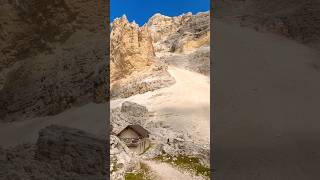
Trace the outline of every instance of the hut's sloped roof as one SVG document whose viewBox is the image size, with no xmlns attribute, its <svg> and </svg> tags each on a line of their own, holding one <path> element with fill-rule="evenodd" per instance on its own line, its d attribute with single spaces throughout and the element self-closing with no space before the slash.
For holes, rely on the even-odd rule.
<svg viewBox="0 0 320 180">
<path fill-rule="evenodd" d="M 150 136 L 148 135 L 150 134 L 149 131 L 146 130 L 146 129 L 139 125 L 128 125 L 128 126 L 123 129 L 123 130 L 118 133 L 119 136 L 123 131 L 127 130 L 125 129 L 129 129 L 129 128 L 133 130 L 141 136 L 145 138 Z"/>
</svg>

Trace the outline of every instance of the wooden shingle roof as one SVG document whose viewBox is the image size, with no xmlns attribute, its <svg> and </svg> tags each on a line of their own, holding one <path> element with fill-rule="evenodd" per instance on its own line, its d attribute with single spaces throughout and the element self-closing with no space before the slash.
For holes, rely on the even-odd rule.
<svg viewBox="0 0 320 180">
<path fill-rule="evenodd" d="M 119 136 L 121 133 L 127 129 L 131 129 L 141 136 L 142 137 L 144 138 L 149 137 L 149 133 L 150 135 L 149 131 L 146 130 L 146 129 L 139 125 L 128 125 L 128 126 L 123 129 L 123 130 L 118 133 Z"/>
</svg>

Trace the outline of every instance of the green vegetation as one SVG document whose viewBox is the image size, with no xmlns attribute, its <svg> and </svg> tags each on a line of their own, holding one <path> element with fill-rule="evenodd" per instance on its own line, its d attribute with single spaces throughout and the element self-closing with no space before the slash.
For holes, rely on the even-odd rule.
<svg viewBox="0 0 320 180">
<path fill-rule="evenodd" d="M 151 178 L 149 176 L 150 169 L 146 164 L 142 163 L 140 163 L 140 170 L 138 172 L 134 173 L 135 172 L 126 173 L 125 178 L 125 180 L 151 180 Z"/>
<path fill-rule="evenodd" d="M 186 155 L 173 156 L 167 155 L 163 155 L 155 158 L 155 160 L 168 163 L 176 166 L 181 168 L 185 170 L 191 170 L 195 172 L 197 174 L 195 175 L 200 175 L 206 177 L 210 177 L 210 168 L 207 167 L 201 164 L 198 158 L 194 157 L 184 156 Z"/>
<path fill-rule="evenodd" d="M 141 173 L 126 173 L 125 178 L 125 180 L 147 180 L 143 177 L 145 176 Z"/>
</svg>

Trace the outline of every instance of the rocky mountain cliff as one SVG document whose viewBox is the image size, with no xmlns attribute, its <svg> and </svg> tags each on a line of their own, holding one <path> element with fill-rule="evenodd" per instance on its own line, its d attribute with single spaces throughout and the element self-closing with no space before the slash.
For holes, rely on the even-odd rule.
<svg viewBox="0 0 320 180">
<path fill-rule="evenodd" d="M 218 17 L 228 20 L 238 21 L 244 26 L 254 27 L 256 30 L 263 31 L 267 31 L 283 35 L 289 38 L 312 46 L 319 47 L 320 41 L 320 2 L 319 0 L 306 0 L 302 1 L 298 0 L 223 0 L 218 2 L 217 1 L 215 15 Z"/>
<path fill-rule="evenodd" d="M 132 95 L 142 93 L 171 85 L 174 81 L 170 76 L 166 70 L 166 65 L 156 60 L 155 52 L 152 41 L 152 37 L 147 25 L 140 27 L 134 22 L 129 23 L 125 15 L 114 20 L 112 24 L 112 28 L 110 38 L 110 68 L 111 96 L 112 98 L 121 97 L 128 97 Z"/>
<path fill-rule="evenodd" d="M 111 53 L 110 69 L 111 73 L 111 98 L 124 97 L 128 97 L 137 94 L 141 94 L 150 91 L 169 86 L 174 84 L 174 80 L 167 71 L 167 68 L 170 63 L 175 63 L 180 66 L 208 75 L 210 63 L 209 53 L 210 25 L 210 17 L 208 12 L 195 14 L 189 13 L 174 17 L 165 16 L 158 13 L 151 17 L 147 23 L 140 27 L 134 22 L 129 23 L 125 15 L 114 20 L 110 37 L 111 41 L 110 49 Z M 183 63 L 167 60 L 169 55 L 170 57 L 175 53 L 180 56 L 174 59 L 183 59 Z"/>
<path fill-rule="evenodd" d="M 5 0 L 1 1 L 0 12 L 0 120 L 11 121 L 20 120 L 29 117 L 57 114 L 73 106 L 77 106 L 85 104 L 89 102 L 103 102 L 106 97 L 107 67 L 107 56 L 108 54 L 106 41 L 107 35 L 105 28 L 106 6 L 103 2 L 99 1 L 67 0 L 58 0 L 47 2 L 39 0 L 24 0 L 10 1 Z"/>
<path fill-rule="evenodd" d="M 138 71 L 143 70 L 146 66 L 150 66 L 153 62 L 152 62 L 155 55 L 150 34 L 146 26 L 139 27 L 135 22 L 129 23 L 125 15 L 121 17 L 114 20 L 112 24 L 112 28 L 110 38 L 111 39 L 110 46 L 111 55 L 110 60 L 111 64 L 110 73 L 111 83 L 117 80 L 125 77 L 133 71 Z"/>
<path fill-rule="evenodd" d="M 158 157 L 170 156 L 174 157 L 178 156 L 193 157 L 206 170 L 209 166 L 209 154 L 208 141 L 199 139 L 196 134 L 190 131 L 186 132 L 183 127 L 180 129 L 173 125 L 174 121 L 184 127 L 188 124 L 193 124 L 189 121 L 195 120 L 198 125 L 201 120 L 197 117 L 193 118 L 191 114 L 178 112 L 186 102 L 190 102 L 189 106 L 198 106 L 190 101 L 183 97 L 183 105 L 174 104 L 180 102 L 175 93 L 183 94 L 184 90 L 193 94 L 188 88 L 195 88 L 185 75 L 189 73 L 193 76 L 202 77 L 196 80 L 203 81 L 206 89 L 209 80 L 210 68 L 210 21 L 209 12 L 194 14 L 188 13 L 173 17 L 157 14 L 150 18 L 148 22 L 140 27 L 134 22 L 130 23 L 125 16 L 115 19 L 112 24 L 111 41 L 111 93 L 111 112 L 110 123 L 112 127 L 110 146 L 111 179 L 123 179 L 127 172 L 137 172 L 141 170 L 140 166 L 146 166 L 143 161 L 154 161 Z M 130 124 L 138 124 L 150 131 L 150 138 L 152 146 L 141 155 L 136 155 L 116 136 L 119 131 Z M 151 170 L 150 177 L 157 174 L 156 170 Z M 179 89 L 182 80 L 188 82 Z M 202 115 L 206 116 L 207 110 L 203 108 Z M 201 179 L 207 179 L 208 174 L 204 177 L 197 177 Z M 197 102 L 201 101 L 199 97 L 195 97 Z M 203 117 L 204 122 L 210 120 Z M 181 78 L 176 77 L 182 72 Z M 194 170 L 187 169 L 192 174 Z M 189 179 L 198 179 L 194 176 Z M 203 92 L 210 94 L 209 90 Z M 205 102 L 200 106 L 206 106 Z M 178 179 L 180 177 L 171 177 Z"/>
<path fill-rule="evenodd" d="M 204 13 L 199 13 L 193 16 L 192 13 L 188 13 L 178 16 L 174 17 L 170 17 L 162 15 L 158 13 L 151 17 L 147 24 L 151 34 L 157 52 L 165 50 L 172 52 L 181 52 L 190 51 L 194 49 L 198 48 L 204 45 L 209 44 L 210 34 L 210 16 L 208 12 Z"/>
</svg>

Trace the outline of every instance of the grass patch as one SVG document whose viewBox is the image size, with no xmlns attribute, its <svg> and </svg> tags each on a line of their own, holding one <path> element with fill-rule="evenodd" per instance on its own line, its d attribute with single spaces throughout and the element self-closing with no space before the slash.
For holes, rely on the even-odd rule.
<svg viewBox="0 0 320 180">
<path fill-rule="evenodd" d="M 167 155 L 163 155 L 155 158 L 155 160 L 168 163 L 176 166 L 186 170 L 191 170 L 195 172 L 195 174 L 199 176 L 200 175 L 206 177 L 210 177 L 210 168 L 207 167 L 201 164 L 198 158 L 194 157 L 184 156 L 186 155 L 173 156 Z"/>
<path fill-rule="evenodd" d="M 140 163 L 140 170 L 138 172 L 134 172 L 126 173 L 125 176 L 125 180 L 151 180 L 151 178 L 149 176 L 150 168 L 145 164 L 144 163 Z"/>
<path fill-rule="evenodd" d="M 144 175 L 141 173 L 126 173 L 125 178 L 125 180 L 145 180 Z"/>
</svg>

